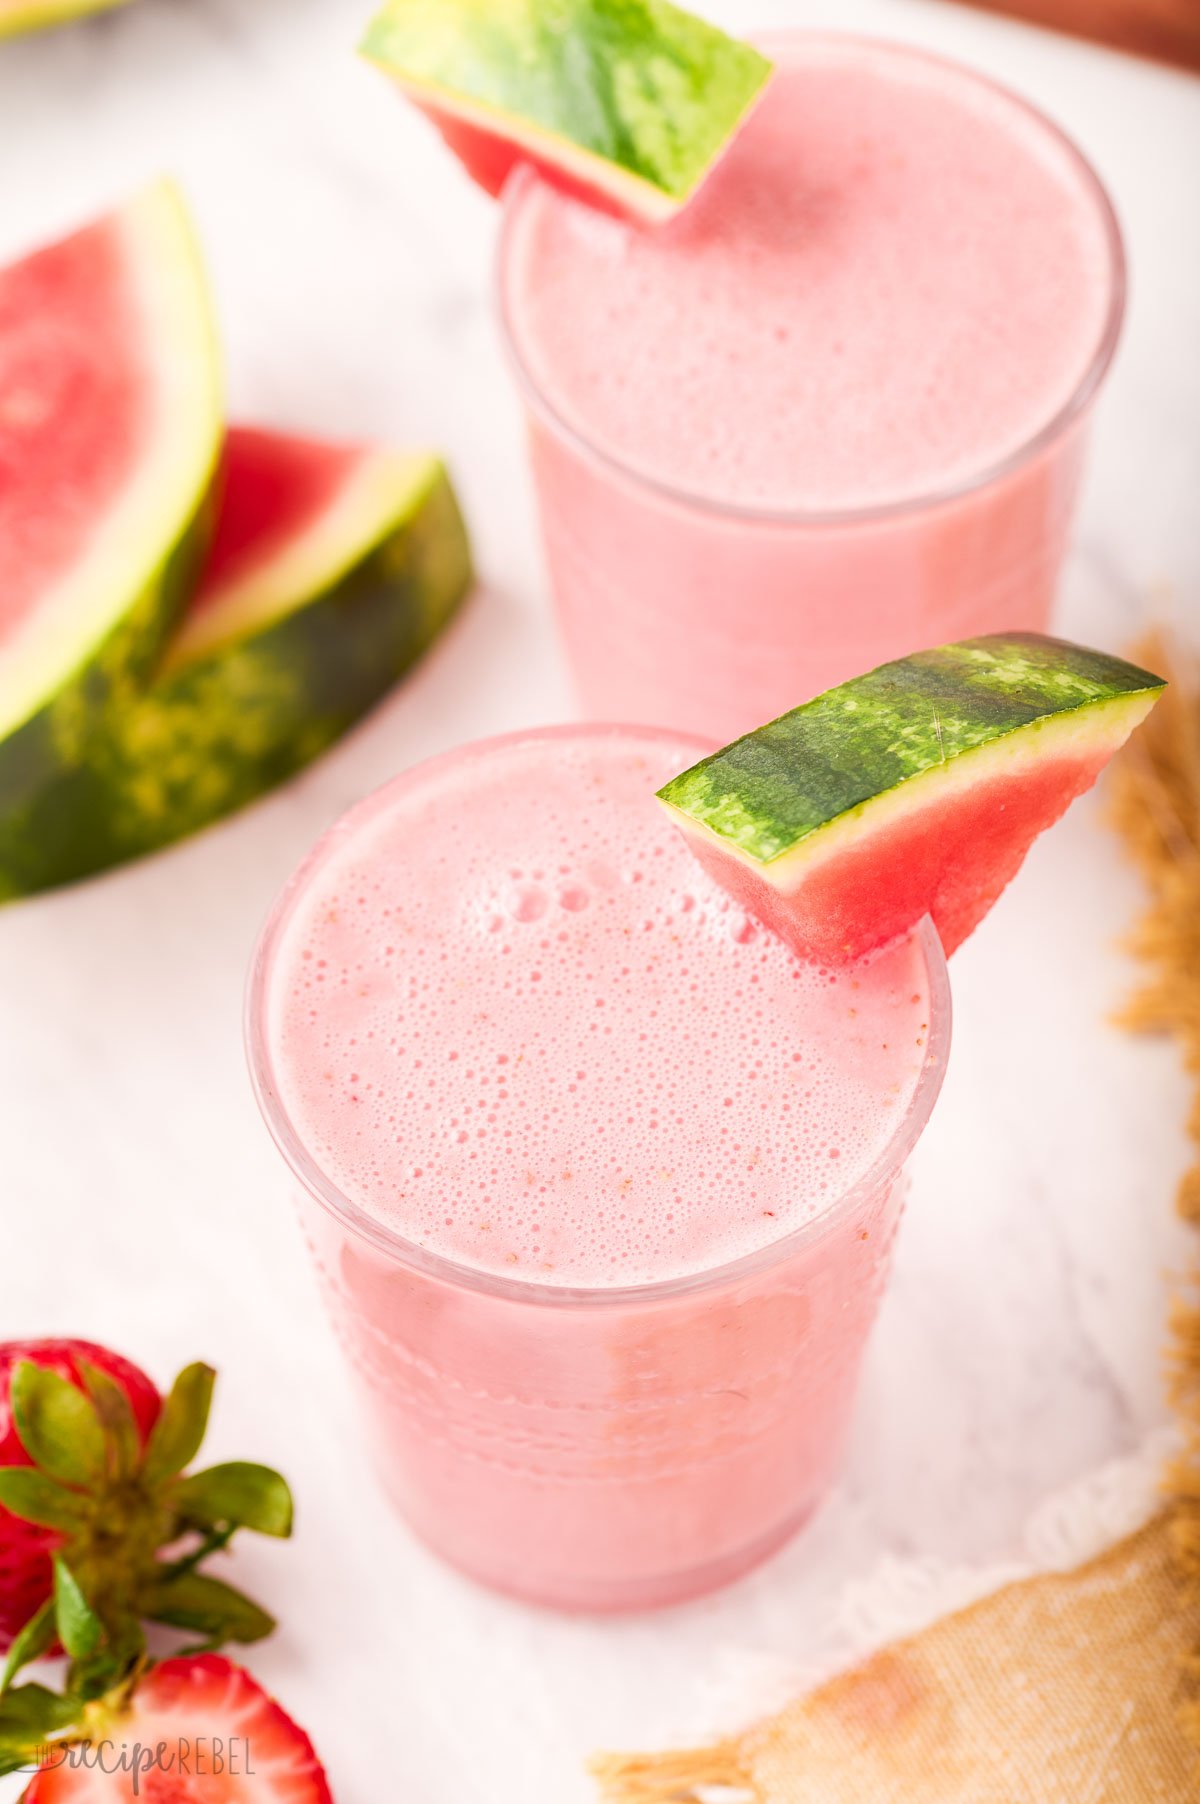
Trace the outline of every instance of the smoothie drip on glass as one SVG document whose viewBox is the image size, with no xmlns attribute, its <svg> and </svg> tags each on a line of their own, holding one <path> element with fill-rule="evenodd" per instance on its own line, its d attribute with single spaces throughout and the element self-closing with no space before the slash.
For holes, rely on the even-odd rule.
<svg viewBox="0 0 1200 1804">
<path fill-rule="evenodd" d="M 305 1144 L 336 1186 L 381 1224 L 426 1250 L 490 1273 L 573 1287 L 628 1286 L 699 1273 L 754 1252 L 813 1220 L 869 1169 L 908 1110 L 925 1058 L 929 1011 L 923 954 L 911 943 L 838 976 L 803 965 L 774 937 L 743 915 L 700 870 L 654 801 L 655 786 L 695 757 L 690 742 L 597 735 L 515 742 L 486 760 L 445 765 L 420 786 L 368 805 L 295 910 L 282 951 L 273 1029 L 282 1100 Z"/>
<path fill-rule="evenodd" d="M 532 380 L 565 421 L 602 453 L 673 490 L 734 507 L 815 513 L 873 508 L 940 493 L 975 479 L 1019 450 L 1069 402 L 1099 345 L 1109 306 L 1112 246 L 1089 179 L 1070 148 L 1010 97 L 933 60 L 862 42 L 815 38 L 778 46 L 776 71 L 762 103 L 696 199 L 675 222 L 648 232 L 537 185 L 522 203 L 511 231 L 508 294 L 511 328 Z"/>
</svg>

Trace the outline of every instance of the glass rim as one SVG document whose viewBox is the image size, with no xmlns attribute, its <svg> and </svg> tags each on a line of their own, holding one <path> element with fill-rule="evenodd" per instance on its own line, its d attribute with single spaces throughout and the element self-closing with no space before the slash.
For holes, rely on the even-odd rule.
<svg viewBox="0 0 1200 1804">
<path fill-rule="evenodd" d="M 1127 297 L 1127 260 L 1119 218 L 1104 182 L 1076 141 L 1044 111 L 1012 88 L 958 60 L 903 41 L 866 34 L 796 29 L 753 33 L 753 41 L 762 47 L 799 42 L 852 43 L 946 69 L 991 92 L 1025 115 L 1058 145 L 1082 180 L 1100 218 L 1108 254 L 1108 301 L 1103 325 L 1089 362 L 1070 396 L 1038 430 L 1008 454 L 955 483 L 892 500 L 845 508 L 786 508 L 728 501 L 666 480 L 638 468 L 633 461 L 600 447 L 559 409 L 542 390 L 522 350 L 511 304 L 509 278 L 514 260 L 513 240 L 524 204 L 540 180 L 529 165 L 518 166 L 504 187 L 500 230 L 493 265 L 494 304 L 506 358 L 526 407 L 566 444 L 607 473 L 686 511 L 746 524 L 811 529 L 881 524 L 956 503 L 1013 475 L 1053 446 L 1089 408 L 1112 362 L 1121 336 Z"/>
<path fill-rule="evenodd" d="M 952 1009 L 945 953 L 928 915 L 916 928 L 928 974 L 930 1011 L 924 1059 L 911 1102 L 871 1165 L 833 1202 L 813 1218 L 760 1249 L 697 1272 L 622 1286 L 571 1286 L 503 1276 L 422 1247 L 369 1214 L 332 1181 L 309 1152 L 283 1104 L 270 1051 L 269 1012 L 274 962 L 296 903 L 329 853 L 396 791 L 422 782 L 468 757 L 482 757 L 526 741 L 599 735 L 692 743 L 703 757 L 713 743 L 688 733 L 607 723 L 577 723 L 529 728 L 472 741 L 413 765 L 360 800 L 321 835 L 276 896 L 257 940 L 246 983 L 244 1017 L 245 1044 L 254 1096 L 274 1143 L 303 1189 L 343 1226 L 404 1267 L 454 1287 L 532 1306 L 599 1309 L 649 1305 L 728 1286 L 783 1264 L 801 1250 L 830 1236 L 858 1206 L 898 1175 L 924 1129 L 942 1086 L 951 1038 Z"/>
</svg>

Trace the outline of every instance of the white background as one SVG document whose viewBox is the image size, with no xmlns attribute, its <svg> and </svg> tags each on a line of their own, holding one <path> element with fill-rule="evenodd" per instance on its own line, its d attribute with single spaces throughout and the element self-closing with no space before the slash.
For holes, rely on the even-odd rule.
<svg viewBox="0 0 1200 1804">
<path fill-rule="evenodd" d="M 640 1743 L 708 1728 L 739 1650 L 803 1662 L 844 1584 L 889 1555 L 971 1561 L 1006 1557 L 1038 1499 L 1110 1456 L 1135 1447 L 1161 1416 L 1159 1371 L 1165 1277 L 1185 1256 L 1170 1197 L 1184 1158 L 1185 1087 L 1169 1048 L 1125 1040 L 1104 1021 L 1131 979 L 1115 944 L 1139 903 L 1092 797 L 1035 850 L 1020 881 L 954 963 L 957 1040 L 942 1101 L 922 1149 L 894 1284 L 871 1352 L 845 1481 L 810 1531 L 749 1581 L 692 1608 L 621 1624 L 560 1621 L 479 1594 L 417 1549 L 375 1495 L 287 1205 L 283 1175 L 251 1104 L 238 1037 L 242 977 L 257 926 L 273 893 L 316 833 L 351 801 L 412 760 L 477 734 L 566 716 L 571 706 L 550 625 L 517 416 L 488 307 L 494 211 L 353 50 L 365 0 L 140 0 L 124 14 L 0 48 L 0 257 L 57 232 L 165 168 L 178 173 L 197 212 L 219 301 L 234 413 L 297 429 L 441 446 L 459 478 L 485 579 L 474 604 L 414 681 L 318 768 L 260 807 L 143 867 L 0 914 L 0 1334 L 77 1331 L 119 1344 L 162 1380 L 195 1355 L 221 1366 L 212 1453 L 271 1458 L 293 1477 L 301 1513 L 293 1545 L 245 1548 L 234 1575 L 277 1609 L 285 1625 L 253 1665 L 315 1735 L 341 1804 L 576 1804 L 592 1795 L 579 1763 L 591 1747 Z M 1084 515 L 1064 586 L 1061 627 L 1115 647 L 1153 610 L 1183 622 L 1200 601 L 1200 215 L 1200 88 L 1185 78 L 934 2 L 757 0 L 710 10 L 739 29 L 826 22 L 914 39 L 972 61 L 1049 108 L 1079 139 L 1111 186 L 1129 235 L 1134 293 L 1128 334 L 1103 406 Z"/>
</svg>

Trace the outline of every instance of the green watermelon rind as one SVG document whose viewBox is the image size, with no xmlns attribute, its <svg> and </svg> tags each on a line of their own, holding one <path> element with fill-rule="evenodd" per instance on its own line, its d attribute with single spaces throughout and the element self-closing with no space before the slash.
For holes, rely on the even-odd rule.
<svg viewBox="0 0 1200 1804">
<path fill-rule="evenodd" d="M 0 40 L 55 27 L 97 13 L 116 9 L 129 3 L 129 0 L 29 0 L 13 8 L 0 5 Z"/>
<path fill-rule="evenodd" d="M 414 99 L 506 139 L 650 218 L 668 217 L 691 197 L 759 97 L 772 66 L 757 50 L 663 0 L 409 0 L 389 0 L 369 25 L 360 49 Z"/>
<path fill-rule="evenodd" d="M 158 681 L 92 738 L 85 763 L 61 774 L 58 784 L 31 809 L 0 821 L 0 900 L 9 900 L 80 879 L 163 848 L 242 808 L 299 771 L 361 718 L 420 657 L 450 620 L 473 581 L 469 542 L 450 479 L 436 457 L 400 458 L 369 459 L 375 495 L 359 518 L 359 538 L 343 543 L 340 557 L 324 558 L 269 622 L 248 614 L 240 637 L 232 631 L 191 657 L 166 660 Z"/>
<path fill-rule="evenodd" d="M 49 648 L 22 655 L 23 671 L 10 656 L 6 670 L 7 690 L 0 688 L 0 818 L 34 803 L 40 792 L 80 757 L 100 720 L 133 700 L 154 667 L 192 591 L 212 528 L 214 483 L 223 435 L 221 382 L 216 333 L 199 252 L 182 199 L 169 181 L 145 189 L 122 213 L 128 228 L 146 237 L 146 283 L 156 288 L 154 329 L 147 334 L 185 375 L 191 411 L 187 416 L 177 393 L 172 395 L 166 434 L 143 461 L 142 478 L 148 490 L 103 523 L 100 537 L 111 567 L 79 569 L 50 614 Z M 76 647 L 64 636 L 60 615 L 83 627 L 82 642 Z M 158 473 L 167 461 L 163 446 L 168 438 L 175 450 L 164 491 Z"/>
<path fill-rule="evenodd" d="M 686 836 L 702 839 L 755 871 L 777 891 L 798 887 L 819 859 L 836 856 L 887 824 L 1018 765 L 1086 756 L 1089 750 L 1115 749 L 1146 715 L 1164 686 L 1161 679 L 1118 658 L 1038 634 L 993 635 L 913 654 L 835 688 L 709 756 L 665 785 L 657 795 Z"/>
</svg>

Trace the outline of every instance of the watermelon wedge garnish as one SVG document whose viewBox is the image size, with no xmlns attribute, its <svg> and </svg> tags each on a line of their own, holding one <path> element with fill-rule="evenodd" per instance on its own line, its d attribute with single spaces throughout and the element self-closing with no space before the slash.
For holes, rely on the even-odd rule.
<svg viewBox="0 0 1200 1804">
<path fill-rule="evenodd" d="M 770 64 L 757 51 L 663 0 L 389 0 L 369 26 L 362 48 L 435 123 L 476 181 L 497 195 L 515 166 L 529 163 L 548 180 L 607 208 L 649 223 L 668 218 L 689 200 L 747 116 L 770 74 Z"/>
<path fill-rule="evenodd" d="M 233 428 L 225 445 L 217 527 L 202 581 L 149 689 L 113 712 L 89 740 L 83 755 L 32 808 L 0 812 L 0 898 L 31 894 L 167 845 L 253 800 L 310 761 L 379 700 L 438 634 L 471 584 L 468 538 L 447 473 L 437 457 L 321 443 L 248 428 Z"/>
<path fill-rule="evenodd" d="M 831 965 L 854 959 L 912 929 L 925 914 L 931 915 L 948 955 L 971 933 L 1019 868 L 1033 840 L 1085 789 L 1149 711 L 1164 686 L 1162 679 L 1105 653 L 1031 633 L 982 637 L 913 654 L 832 689 L 705 759 L 667 784 L 658 795 L 700 862 L 738 902 L 811 960 Z"/>
<path fill-rule="evenodd" d="M 97 12 L 111 10 L 121 5 L 128 4 L 128 0 L 0 0 L 0 39 L 49 28 Z"/>
<path fill-rule="evenodd" d="M 206 537 L 206 504 L 222 441 L 219 369 L 205 281 L 184 207 L 171 185 L 152 186 L 114 214 L 0 271 L 0 789 L 0 811 L 29 802 L 80 749 L 93 724 L 123 691 L 149 673 L 191 587 Z"/>
</svg>

